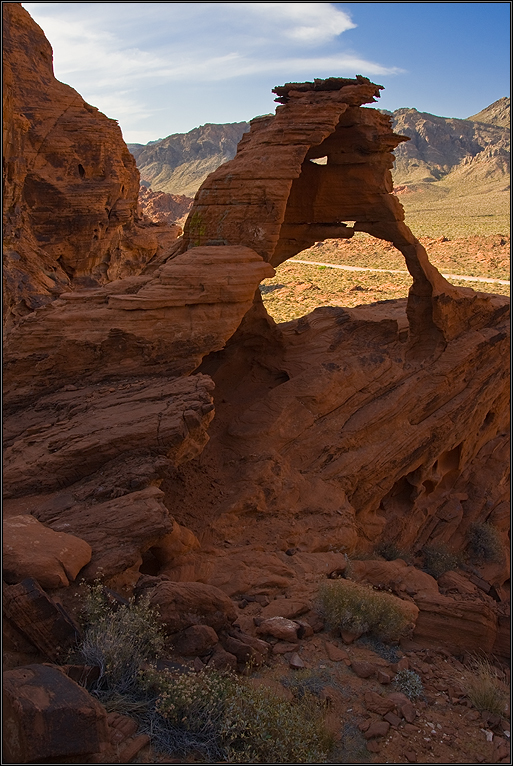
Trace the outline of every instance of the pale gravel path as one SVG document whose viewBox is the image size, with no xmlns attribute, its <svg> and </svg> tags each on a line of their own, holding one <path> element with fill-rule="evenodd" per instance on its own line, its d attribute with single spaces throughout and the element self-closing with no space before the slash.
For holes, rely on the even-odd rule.
<svg viewBox="0 0 513 766">
<path fill-rule="evenodd" d="M 381 269 L 365 267 L 358 267 L 345 265 L 341 265 L 321 262 L 295 259 L 289 259 L 287 263 L 296 263 L 310 265 L 315 265 L 355 272 L 373 272 L 393 274 L 409 274 L 408 270 L 401 270 Z M 441 274 L 445 279 L 453 279 L 473 282 L 494 283 L 504 285 L 509 285 L 511 281 L 498 279 L 449 274 Z"/>
</svg>

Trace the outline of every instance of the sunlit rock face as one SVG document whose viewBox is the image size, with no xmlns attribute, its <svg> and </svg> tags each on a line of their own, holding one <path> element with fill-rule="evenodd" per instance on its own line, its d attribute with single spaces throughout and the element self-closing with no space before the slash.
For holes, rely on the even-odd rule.
<svg viewBox="0 0 513 766">
<path fill-rule="evenodd" d="M 376 237 L 392 242 L 402 253 L 413 279 L 407 310 L 410 331 L 409 356 L 414 357 L 438 352 L 470 323 L 484 321 L 499 306 L 494 299 L 463 288 L 457 289 L 448 283 L 431 264 L 424 248 L 404 223 L 404 211 L 393 191 L 391 170 L 394 160 L 392 150 L 408 138 L 393 133 L 390 116 L 361 105 L 375 101 L 381 87 L 362 77 L 354 79 L 331 78 L 310 83 L 291 83 L 274 88 L 279 104 L 274 115 L 256 118 L 239 144 L 237 156 L 210 175 L 199 190 L 185 228 L 184 241 L 188 247 L 215 241 L 249 246 L 275 266 L 320 240 L 332 237 L 351 237 L 355 231 L 365 231 Z"/>
</svg>

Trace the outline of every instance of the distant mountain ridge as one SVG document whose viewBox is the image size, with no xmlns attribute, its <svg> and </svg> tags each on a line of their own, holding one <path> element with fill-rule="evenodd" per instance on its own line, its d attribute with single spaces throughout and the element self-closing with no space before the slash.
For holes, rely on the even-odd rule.
<svg viewBox="0 0 513 766">
<path fill-rule="evenodd" d="M 395 151 L 396 161 L 393 171 L 394 185 L 410 192 L 427 191 L 439 197 L 452 192 L 453 188 L 459 189 L 472 188 L 474 193 L 478 187 L 501 192 L 509 190 L 510 136 L 510 98 L 501 98 L 477 114 L 466 119 L 446 118 L 408 108 L 398 109 L 391 113 L 394 132 L 408 136 L 410 141 L 402 143 Z M 225 124 L 207 124 L 183 134 L 175 134 L 146 145 L 129 144 L 128 148 L 135 158 L 141 174 L 141 183 L 157 191 L 193 196 L 205 178 L 222 163 L 234 157 L 238 142 L 250 126 L 247 122 Z"/>
<path fill-rule="evenodd" d="M 399 109 L 392 113 L 393 131 L 409 137 L 410 141 L 401 144 L 394 152 L 396 159 L 393 174 L 395 184 L 432 183 L 442 181 L 447 185 L 474 182 L 501 183 L 509 174 L 510 152 L 510 134 L 508 129 L 491 121 L 496 115 L 493 105 L 477 115 L 482 119 L 469 118 L 465 120 L 441 117 L 411 109 Z M 504 108 L 498 119 L 504 119 Z M 509 112 L 509 98 L 507 108 Z"/>
<path fill-rule="evenodd" d="M 493 124 L 506 128 L 510 128 L 511 124 L 510 115 L 510 97 L 503 97 L 490 105 L 483 110 L 467 119 L 475 121 Z"/>
<path fill-rule="evenodd" d="M 193 196 L 205 178 L 220 165 L 235 156 L 237 145 L 245 132 L 249 129 L 249 124 L 245 122 L 226 124 L 207 124 L 183 134 L 174 134 L 158 141 L 146 145 L 128 144 L 128 149 L 135 158 L 141 174 L 141 184 L 151 187 L 155 191 L 162 191 L 174 194 Z"/>
</svg>

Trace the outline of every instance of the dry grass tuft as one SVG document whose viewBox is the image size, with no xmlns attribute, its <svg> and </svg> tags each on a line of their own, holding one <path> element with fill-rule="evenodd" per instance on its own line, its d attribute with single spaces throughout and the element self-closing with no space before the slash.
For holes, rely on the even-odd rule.
<svg viewBox="0 0 513 766">
<path fill-rule="evenodd" d="M 501 672 L 495 668 L 488 659 L 481 657 L 475 657 L 465 665 L 464 673 L 458 680 L 475 708 L 480 711 L 486 711 L 504 717 L 509 699 L 508 689 L 501 677 Z"/>
</svg>

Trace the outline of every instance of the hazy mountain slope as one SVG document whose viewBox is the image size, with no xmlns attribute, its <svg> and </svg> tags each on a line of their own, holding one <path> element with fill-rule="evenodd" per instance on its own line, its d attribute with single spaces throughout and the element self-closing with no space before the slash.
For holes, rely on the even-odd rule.
<svg viewBox="0 0 513 766">
<path fill-rule="evenodd" d="M 128 148 L 136 159 L 141 175 L 141 182 L 156 191 L 193 196 L 205 178 L 221 164 L 235 156 L 237 145 L 243 134 L 250 128 L 247 122 L 228 124 L 207 124 L 184 134 L 174 134 L 157 142 L 142 146 L 138 144 L 129 144 Z"/>
<path fill-rule="evenodd" d="M 481 182 L 503 181 L 509 172 L 510 137 L 507 129 L 500 126 L 467 120 L 439 117 L 412 109 L 398 109 L 392 115 L 394 132 L 408 136 L 411 140 L 400 145 L 395 151 L 394 183 L 398 184 L 433 183 L 452 176 L 455 182 L 476 177 Z"/>
<path fill-rule="evenodd" d="M 509 192 L 510 134 L 505 125 L 509 125 L 510 98 L 502 98 L 472 117 L 464 120 L 437 116 L 408 108 L 399 109 L 391 114 L 394 132 L 409 136 L 411 140 L 400 145 L 395 151 L 396 160 L 393 171 L 394 184 L 410 222 L 418 233 L 430 234 L 442 226 L 444 232 L 453 236 L 508 231 L 510 200 Z M 128 144 L 141 173 L 141 183 L 157 191 L 193 196 L 207 175 L 235 154 L 238 141 L 249 127 L 247 123 L 208 124 L 184 134 L 175 134 L 147 145 Z"/>
<path fill-rule="evenodd" d="M 510 128 L 510 97 L 504 97 L 499 99 L 478 113 L 467 118 L 469 120 L 493 124 L 506 128 Z"/>
<path fill-rule="evenodd" d="M 510 131 L 500 125 L 472 119 L 464 120 L 440 117 L 410 109 L 400 109 L 392 113 L 394 132 L 409 136 L 411 140 L 402 144 L 395 150 L 396 160 L 393 171 L 394 185 L 404 207 L 408 221 L 417 234 L 431 235 L 436 232 L 452 237 L 480 234 L 507 233 L 509 229 L 510 197 Z M 478 114 L 491 119 L 509 119 L 509 99 L 502 99 Z"/>
</svg>

